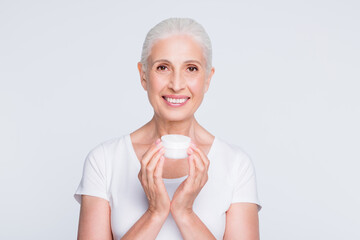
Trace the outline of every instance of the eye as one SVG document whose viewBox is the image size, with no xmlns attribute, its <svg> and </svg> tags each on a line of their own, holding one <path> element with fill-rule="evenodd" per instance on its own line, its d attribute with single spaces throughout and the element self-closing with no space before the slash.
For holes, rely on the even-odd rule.
<svg viewBox="0 0 360 240">
<path fill-rule="evenodd" d="M 194 66 L 190 66 L 189 68 L 188 66 L 188 71 L 193 72 L 198 71 L 198 68 Z"/>
<path fill-rule="evenodd" d="M 157 70 L 163 71 L 167 69 L 167 67 L 163 65 L 161 65 L 157 67 Z"/>
</svg>

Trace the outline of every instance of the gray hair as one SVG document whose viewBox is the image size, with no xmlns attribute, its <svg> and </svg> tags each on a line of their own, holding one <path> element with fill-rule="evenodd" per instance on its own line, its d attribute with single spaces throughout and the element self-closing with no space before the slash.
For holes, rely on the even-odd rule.
<svg viewBox="0 0 360 240">
<path fill-rule="evenodd" d="M 191 36 L 196 41 L 202 46 L 203 50 L 204 57 L 206 61 L 206 72 L 209 73 L 211 69 L 212 65 L 212 48 L 211 41 L 203 26 L 198 23 L 194 20 L 189 18 L 169 18 L 162 21 L 153 27 L 148 33 L 143 44 L 141 58 L 141 62 L 144 70 L 146 73 L 147 66 L 147 62 L 149 55 L 150 57 L 152 47 L 158 40 L 166 38 L 177 34 L 182 35 L 182 34 Z"/>
</svg>

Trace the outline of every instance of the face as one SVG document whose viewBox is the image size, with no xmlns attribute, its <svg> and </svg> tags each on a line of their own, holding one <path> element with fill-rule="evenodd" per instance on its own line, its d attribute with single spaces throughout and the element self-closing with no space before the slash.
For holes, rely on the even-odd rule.
<svg viewBox="0 0 360 240">
<path fill-rule="evenodd" d="M 211 69 L 210 73 L 206 73 L 206 62 L 204 57 L 202 47 L 192 37 L 185 35 L 176 35 L 159 40 L 155 43 L 148 59 L 147 72 L 145 73 L 142 68 L 141 63 L 138 64 L 142 86 L 147 91 L 149 100 L 154 109 L 155 114 L 162 119 L 169 121 L 181 121 L 192 117 L 202 102 L 204 95 L 208 90 L 211 78 L 214 72 L 214 68 Z"/>
</svg>

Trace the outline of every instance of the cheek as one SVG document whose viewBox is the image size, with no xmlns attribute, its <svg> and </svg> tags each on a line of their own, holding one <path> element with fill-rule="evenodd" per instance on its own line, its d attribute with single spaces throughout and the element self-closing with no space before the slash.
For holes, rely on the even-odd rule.
<svg viewBox="0 0 360 240">
<path fill-rule="evenodd" d="M 204 93 L 205 87 L 205 80 L 202 78 L 198 78 L 194 79 L 190 79 L 187 84 L 189 88 L 195 95 L 195 93 L 199 94 L 200 93 Z"/>
<path fill-rule="evenodd" d="M 156 76 L 158 77 L 150 77 L 149 80 L 149 90 L 154 92 L 162 90 L 166 85 L 166 79 L 164 79 L 160 77 Z"/>
</svg>

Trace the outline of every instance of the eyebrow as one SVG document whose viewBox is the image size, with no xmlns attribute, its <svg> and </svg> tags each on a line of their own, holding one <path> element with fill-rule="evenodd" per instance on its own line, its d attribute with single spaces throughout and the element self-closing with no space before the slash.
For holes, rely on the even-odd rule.
<svg viewBox="0 0 360 240">
<path fill-rule="evenodd" d="M 155 63 L 159 62 L 163 62 L 172 63 L 166 59 L 159 59 L 155 61 L 152 63 L 152 67 Z"/>
<path fill-rule="evenodd" d="M 183 63 L 189 63 L 193 62 L 197 63 L 201 66 L 202 66 L 201 62 L 197 60 L 188 60 Z"/>
<path fill-rule="evenodd" d="M 152 65 L 152 67 L 155 63 L 160 62 L 165 62 L 171 64 L 171 62 L 169 60 L 165 59 L 159 59 L 155 61 L 154 61 Z M 193 62 L 197 63 L 201 66 L 202 66 L 201 62 L 197 60 L 188 60 L 183 63 L 189 63 Z"/>
</svg>

